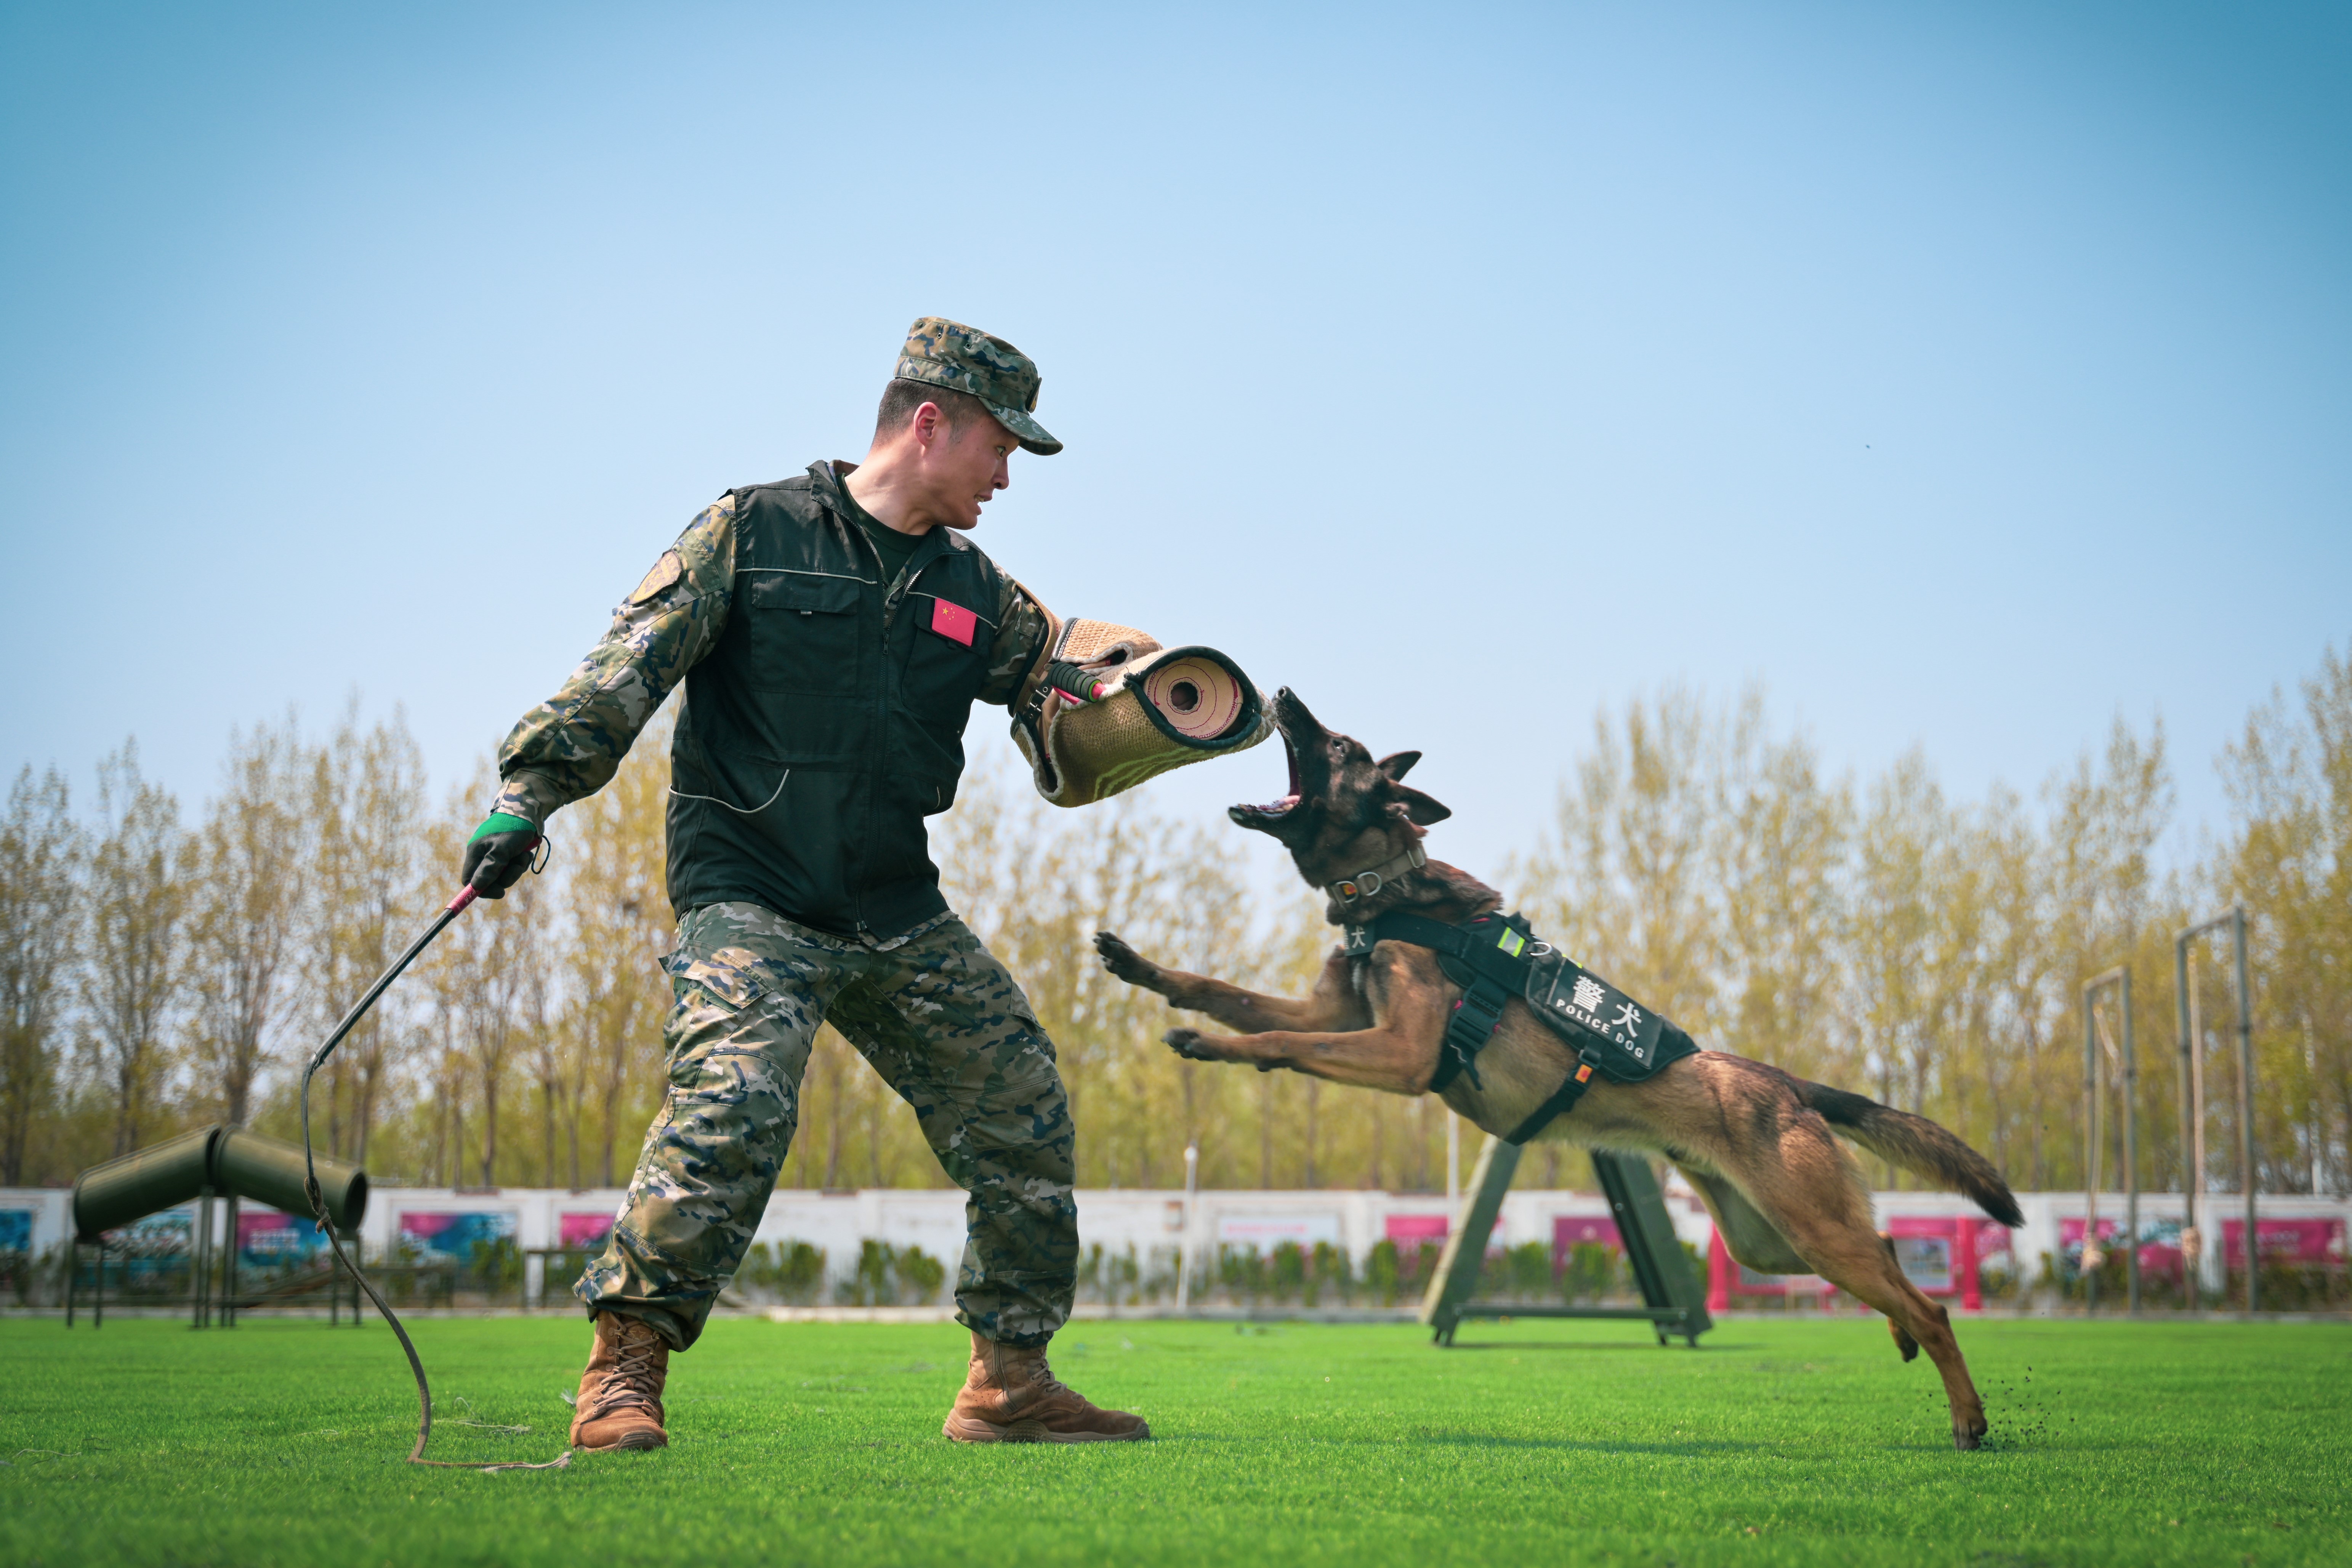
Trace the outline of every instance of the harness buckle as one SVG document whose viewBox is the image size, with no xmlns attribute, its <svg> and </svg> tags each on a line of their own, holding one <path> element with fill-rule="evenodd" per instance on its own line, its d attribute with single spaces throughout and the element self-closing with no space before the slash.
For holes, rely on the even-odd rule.
<svg viewBox="0 0 2352 1568">
<path fill-rule="evenodd" d="M 1344 905 L 1375 895 L 1387 886 L 1390 877 L 1405 873 L 1427 865 L 1426 851 L 1415 843 L 1381 867 L 1363 870 L 1328 885 L 1328 891 Z"/>
</svg>

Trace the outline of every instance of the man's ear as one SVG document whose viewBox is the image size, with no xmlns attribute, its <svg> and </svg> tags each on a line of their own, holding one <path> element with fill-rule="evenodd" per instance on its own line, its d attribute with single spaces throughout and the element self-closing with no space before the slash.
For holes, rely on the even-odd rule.
<svg viewBox="0 0 2352 1568">
<path fill-rule="evenodd" d="M 911 432 L 919 445 L 927 447 L 939 441 L 943 435 L 952 437 L 952 427 L 944 412 L 935 404 L 928 401 L 919 406 L 910 418 Z"/>
<path fill-rule="evenodd" d="M 1408 751 L 1395 753 L 1381 759 L 1374 765 L 1392 782 L 1401 782 L 1423 754 L 1416 751 Z"/>
<path fill-rule="evenodd" d="M 1453 815 L 1450 809 L 1425 793 L 1406 786 L 1392 785 L 1391 795 L 1394 805 L 1402 807 L 1408 819 L 1416 825 L 1425 826 L 1445 820 Z"/>
</svg>

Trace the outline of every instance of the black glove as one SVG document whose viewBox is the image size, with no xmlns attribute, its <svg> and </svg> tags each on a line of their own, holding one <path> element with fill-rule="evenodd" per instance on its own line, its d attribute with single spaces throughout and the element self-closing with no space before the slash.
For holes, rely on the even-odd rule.
<svg viewBox="0 0 2352 1568">
<path fill-rule="evenodd" d="M 507 814 L 492 814 L 475 831 L 464 849 L 462 878 L 480 897 L 497 900 L 531 867 L 532 859 L 542 840 L 541 833 L 525 820 Z"/>
</svg>

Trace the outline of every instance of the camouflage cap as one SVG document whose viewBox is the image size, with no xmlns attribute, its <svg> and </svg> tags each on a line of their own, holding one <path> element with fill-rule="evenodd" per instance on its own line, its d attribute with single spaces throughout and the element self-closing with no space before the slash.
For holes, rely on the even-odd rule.
<svg viewBox="0 0 2352 1568">
<path fill-rule="evenodd" d="M 940 317 L 915 321 L 893 376 L 964 393 L 978 398 L 1016 437 L 1023 448 L 1041 456 L 1056 454 L 1064 446 L 1032 417 L 1041 381 L 1035 363 L 1005 341 Z"/>
</svg>

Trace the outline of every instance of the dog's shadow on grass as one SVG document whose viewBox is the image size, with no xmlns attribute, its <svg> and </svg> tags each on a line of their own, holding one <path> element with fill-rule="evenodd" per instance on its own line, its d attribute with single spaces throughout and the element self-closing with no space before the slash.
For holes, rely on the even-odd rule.
<svg viewBox="0 0 2352 1568">
<path fill-rule="evenodd" d="M 1409 1436 L 1377 1438 L 1338 1436 L 1318 1436 L 1318 1441 L 1351 1447 L 1445 1447 L 1501 1451 L 1580 1453 L 1599 1455 L 1654 1455 L 1697 1458 L 1776 1451 L 1776 1445 L 1739 1441 L 1696 1439 L 1675 1442 L 1619 1441 L 1521 1437 L 1478 1431 L 1444 1431 L 1419 1427 Z M 1243 1447 L 1297 1441 L 1290 1436 L 1274 1438 L 1222 1432 L 1185 1431 L 1169 1433 L 1155 1441 L 1178 1443 L 1204 1442 Z"/>
<path fill-rule="evenodd" d="M 1424 1429 L 1415 1433 L 1412 1441 L 1417 1444 L 1506 1450 L 1560 1451 L 1598 1454 L 1657 1455 L 1690 1458 L 1718 1457 L 1758 1452 L 1770 1446 L 1752 1442 L 1696 1439 L 1675 1442 L 1651 1442 L 1512 1437 L 1490 1433 L 1434 1431 Z"/>
<path fill-rule="evenodd" d="M 1538 1342 L 1479 1341 L 1459 1342 L 1444 1348 L 1454 1351 L 1635 1352 L 1655 1352 L 1663 1351 L 1684 1352 L 1691 1348 L 1680 1345 L 1661 1346 L 1653 1342 L 1629 1341 L 1591 1342 L 1541 1341 Z M 1709 1341 L 1703 1350 L 1709 1353 L 1758 1350 L 1765 1347 L 1758 1344 Z"/>
</svg>

